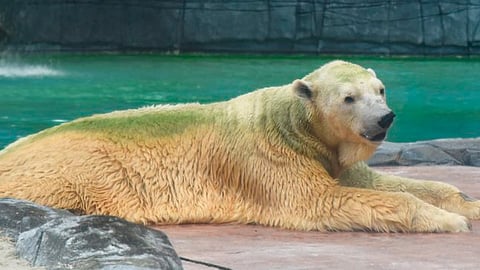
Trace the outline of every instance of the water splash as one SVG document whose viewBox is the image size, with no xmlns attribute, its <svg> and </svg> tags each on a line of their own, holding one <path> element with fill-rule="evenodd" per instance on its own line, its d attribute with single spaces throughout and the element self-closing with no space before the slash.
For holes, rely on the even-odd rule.
<svg viewBox="0 0 480 270">
<path fill-rule="evenodd" d="M 14 63 L 6 63 L 2 61 L 0 64 L 0 77 L 13 78 L 17 78 L 40 77 L 44 77 L 61 76 L 65 74 L 62 71 L 56 70 L 47 66 L 43 65 L 20 64 Z"/>
</svg>

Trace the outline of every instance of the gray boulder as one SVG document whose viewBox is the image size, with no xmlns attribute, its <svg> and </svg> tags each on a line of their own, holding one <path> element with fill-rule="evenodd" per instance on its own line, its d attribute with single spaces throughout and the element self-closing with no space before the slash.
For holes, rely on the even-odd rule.
<svg viewBox="0 0 480 270">
<path fill-rule="evenodd" d="M 474 139 L 445 139 L 428 141 L 424 141 L 413 143 L 394 143 L 386 142 L 381 145 L 373 156 L 367 163 L 372 166 L 392 166 L 399 165 L 403 166 L 422 165 L 452 165 L 475 166 L 480 166 L 480 138 Z"/>
<path fill-rule="evenodd" d="M 60 210 L 38 205 L 28 201 L 4 198 L 0 200 L 0 230 L 2 234 L 16 241 L 18 237 L 21 233 L 43 225 L 44 224 L 53 219 L 74 216 L 69 212 L 64 210 Z"/>
<path fill-rule="evenodd" d="M 64 210 L 57 210 L 37 205 L 27 201 L 8 199 L 0 199 L 0 233 L 14 239 L 18 255 L 26 259 L 33 266 L 42 266 L 48 269 L 97 269 L 101 270 L 112 269 L 153 269 L 183 269 L 179 258 L 165 234 L 141 225 L 130 223 L 120 218 L 108 216 L 76 216 Z"/>
<path fill-rule="evenodd" d="M 76 216 L 67 218 L 55 219 L 41 226 L 21 234 L 16 244 L 17 250 L 20 256 L 26 259 L 34 266 L 45 266 L 49 269 L 136 269 L 182 269 L 181 263 L 166 235 L 161 232 L 128 222 L 120 218 L 107 216 Z"/>
</svg>

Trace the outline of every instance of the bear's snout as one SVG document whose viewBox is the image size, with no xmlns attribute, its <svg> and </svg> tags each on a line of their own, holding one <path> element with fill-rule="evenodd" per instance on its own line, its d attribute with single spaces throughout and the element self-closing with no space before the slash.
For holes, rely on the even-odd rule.
<svg viewBox="0 0 480 270">
<path fill-rule="evenodd" d="M 393 120 L 396 115 L 391 111 L 389 113 L 385 115 L 378 121 L 378 125 L 382 128 L 386 129 L 387 128 L 392 124 Z"/>
</svg>

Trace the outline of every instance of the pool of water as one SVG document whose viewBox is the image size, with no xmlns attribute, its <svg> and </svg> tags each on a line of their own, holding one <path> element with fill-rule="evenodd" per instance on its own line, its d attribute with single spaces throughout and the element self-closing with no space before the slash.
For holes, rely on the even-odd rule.
<svg viewBox="0 0 480 270">
<path fill-rule="evenodd" d="M 305 75 L 333 58 L 304 56 L 281 57 L 267 56 L 198 56 L 136 55 L 37 55 L 33 56 L 4 56 L 0 62 L 0 149 L 18 138 L 78 117 L 147 105 L 186 102 L 197 102 L 204 103 L 225 100 L 262 87 L 286 84 Z M 388 141 L 401 142 L 441 138 L 480 137 L 480 59 L 379 58 L 340 57 L 374 69 L 386 86 L 388 102 L 397 115 L 394 125 L 388 136 Z"/>
</svg>

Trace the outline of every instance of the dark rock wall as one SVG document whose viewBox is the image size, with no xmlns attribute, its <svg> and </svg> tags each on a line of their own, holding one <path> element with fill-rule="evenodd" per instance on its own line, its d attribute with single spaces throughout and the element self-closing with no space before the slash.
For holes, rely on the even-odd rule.
<svg viewBox="0 0 480 270">
<path fill-rule="evenodd" d="M 250 0 L 212 1 L 188 0 L 180 1 L 130 0 L 0 0 L 0 42 L 4 48 L 38 51 L 50 50 L 60 51 L 131 50 L 139 51 L 216 52 L 320 53 L 377 54 L 401 54 L 438 55 L 449 54 L 468 55 L 480 53 L 480 1 L 454 0 L 385 1 L 375 0 L 362 1 L 346 0 L 266 0 L 260 1 Z"/>
</svg>

